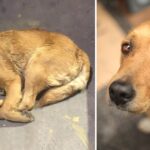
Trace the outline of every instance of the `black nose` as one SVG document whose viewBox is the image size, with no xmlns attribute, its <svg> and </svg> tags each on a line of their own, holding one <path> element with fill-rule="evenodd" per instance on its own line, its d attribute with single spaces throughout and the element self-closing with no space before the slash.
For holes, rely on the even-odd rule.
<svg viewBox="0 0 150 150">
<path fill-rule="evenodd" d="M 120 81 L 119 80 L 114 82 L 110 85 L 109 90 L 109 94 L 112 101 L 117 105 L 121 105 L 125 104 L 133 99 L 135 95 L 135 92 L 131 84 L 126 82 Z"/>
</svg>

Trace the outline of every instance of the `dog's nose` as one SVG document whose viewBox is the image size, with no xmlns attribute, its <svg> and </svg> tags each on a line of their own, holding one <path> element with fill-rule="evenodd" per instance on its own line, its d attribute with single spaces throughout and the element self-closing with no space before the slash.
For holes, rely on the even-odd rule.
<svg viewBox="0 0 150 150">
<path fill-rule="evenodd" d="M 109 89 L 109 94 L 112 101 L 117 105 L 121 105 L 125 104 L 133 99 L 135 95 L 135 92 L 131 84 L 126 82 L 123 82 L 118 80 L 118 81 L 113 82 L 110 86 Z"/>
</svg>

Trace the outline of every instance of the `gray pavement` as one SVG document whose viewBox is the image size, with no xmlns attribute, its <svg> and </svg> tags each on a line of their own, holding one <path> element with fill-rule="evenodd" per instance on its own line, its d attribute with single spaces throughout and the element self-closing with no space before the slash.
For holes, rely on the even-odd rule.
<svg viewBox="0 0 150 150">
<path fill-rule="evenodd" d="M 0 133 L 1 137 L 0 144 L 0 150 L 45 150 L 85 150 L 89 149 L 94 150 L 94 113 L 95 115 L 94 106 L 94 56 L 95 58 L 94 47 L 94 1 L 92 0 L 47 0 L 12 0 L 14 1 L 6 0 L 0 0 L 0 29 L 1 31 L 9 29 L 21 29 L 34 27 L 38 27 L 46 29 L 53 32 L 60 32 L 65 34 L 72 38 L 79 47 L 83 49 L 87 52 L 90 57 L 93 74 L 87 90 L 74 96 L 65 101 L 40 109 L 32 110 L 35 117 L 35 121 L 31 123 L 27 124 L 13 123 L 6 121 L 0 121 Z"/>
</svg>

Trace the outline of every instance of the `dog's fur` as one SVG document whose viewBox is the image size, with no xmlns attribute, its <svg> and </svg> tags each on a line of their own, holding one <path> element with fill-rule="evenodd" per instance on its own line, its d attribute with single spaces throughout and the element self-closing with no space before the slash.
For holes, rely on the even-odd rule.
<svg viewBox="0 0 150 150">
<path fill-rule="evenodd" d="M 136 92 L 136 95 L 133 100 L 126 105 L 122 109 L 132 112 L 139 113 L 145 113 L 150 114 L 150 65 L 150 22 L 146 22 L 135 28 L 130 32 L 129 33 L 123 42 L 131 42 L 132 44 L 132 48 L 131 52 L 127 55 L 122 54 L 121 60 L 121 64 L 119 69 L 115 76 L 112 79 L 109 85 L 114 81 L 120 79 L 131 83 L 134 88 Z"/>
<path fill-rule="evenodd" d="M 41 96 L 39 102 L 38 100 L 37 106 L 41 107 L 48 104 L 60 101 L 70 96 L 76 92 L 85 88 L 87 84 L 89 78 L 90 72 L 90 64 L 88 56 L 73 42 L 67 37 L 61 34 L 48 32 L 44 30 L 36 29 L 32 29 L 28 30 L 9 30 L 11 31 L 0 32 L 0 88 L 6 90 L 6 95 L 5 99 L 0 101 L 0 119 L 5 119 L 13 121 L 22 122 L 28 122 L 33 120 L 32 115 L 26 110 L 31 110 L 35 105 L 36 98 L 38 94 L 46 88 L 45 93 Z"/>
</svg>

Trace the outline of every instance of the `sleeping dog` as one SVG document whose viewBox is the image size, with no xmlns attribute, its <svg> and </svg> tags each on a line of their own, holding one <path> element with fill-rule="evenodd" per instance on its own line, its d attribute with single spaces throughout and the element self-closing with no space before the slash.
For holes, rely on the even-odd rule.
<svg viewBox="0 0 150 150">
<path fill-rule="evenodd" d="M 144 113 L 150 116 L 150 62 L 150 22 L 146 22 L 133 29 L 127 36 L 122 43 L 121 48 L 121 52 L 122 52 L 120 68 L 119 69 L 115 76 L 111 79 L 111 81 L 109 85 L 109 94 L 111 101 L 111 103 L 115 104 L 118 108 L 128 111 L 138 113 Z M 146 132 L 150 132 L 150 119 L 147 119 L 142 122 L 140 122 L 139 126 L 142 130 Z"/>
<path fill-rule="evenodd" d="M 85 52 L 82 51 L 74 42 L 64 35 L 57 33 L 53 33 L 38 29 L 31 29 L 29 30 L 13 30 L 2 32 L 0 32 L 0 88 L 5 90 L 6 96 L 4 100 L 2 98 L 0 101 L 0 119 L 6 119 L 11 121 L 22 122 L 29 122 L 33 120 L 33 116 L 28 112 L 36 105 L 36 97 L 41 91 L 45 91 L 38 101 L 37 106 L 40 107 L 56 102 L 60 101 L 70 96 L 76 92 L 85 88 L 89 79 L 90 73 L 90 64 L 89 59 Z"/>
</svg>

